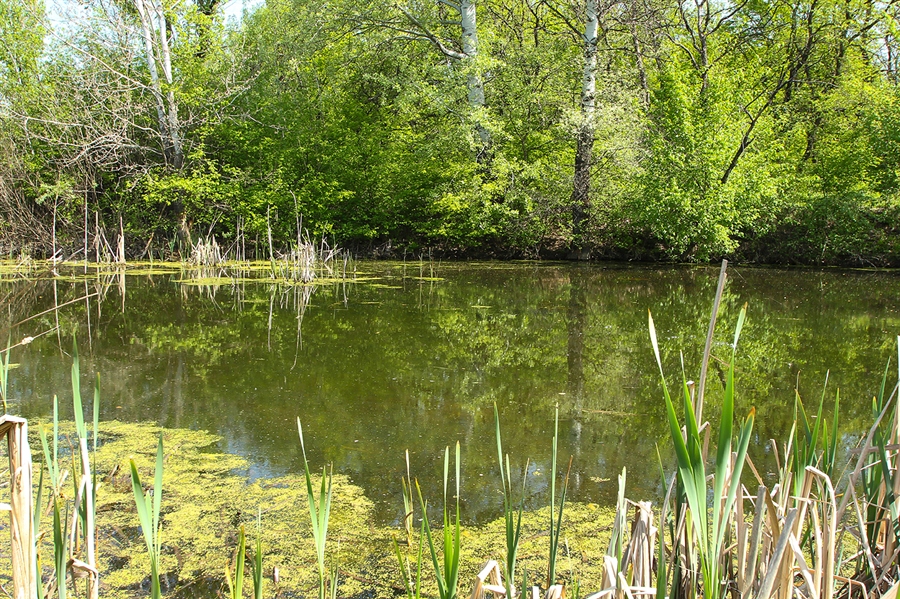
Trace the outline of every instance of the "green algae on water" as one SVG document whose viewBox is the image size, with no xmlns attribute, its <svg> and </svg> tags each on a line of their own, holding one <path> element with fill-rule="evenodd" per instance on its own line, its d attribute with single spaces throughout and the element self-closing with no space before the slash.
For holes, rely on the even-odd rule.
<svg viewBox="0 0 900 599">
<path fill-rule="evenodd" d="M 246 474 L 249 463 L 244 458 L 215 450 L 222 438 L 204 431 L 164 429 L 148 424 L 132 424 L 113 421 L 101 423 L 96 465 L 99 481 L 97 497 L 98 550 L 102 597 L 144 597 L 150 565 L 140 533 L 127 464 L 133 458 L 142 474 L 149 473 L 155 463 L 155 449 L 159 431 L 163 432 L 165 453 L 161 524 L 161 575 L 168 583 L 163 594 L 175 597 L 196 597 L 224 586 L 224 564 L 233 557 L 240 525 L 245 525 L 251 543 L 255 543 L 257 513 L 260 519 L 267 595 L 306 596 L 316 591 L 316 564 L 304 481 L 300 474 L 251 481 Z M 336 473 L 326 560 L 340 567 L 339 597 L 393 598 L 402 585 L 390 539 L 401 530 L 374 524 L 372 501 L 347 477 Z M 574 504 L 568 507 L 563 527 L 567 546 L 558 569 L 563 580 L 578 576 L 583 588 L 599 588 L 602 563 L 613 511 L 593 504 Z M 478 527 L 462 528 L 461 592 L 468 593 L 476 575 L 487 559 L 501 559 L 505 547 L 501 520 Z M 520 561 L 530 572 L 531 583 L 545 583 L 548 513 L 546 509 L 524 514 Z M 42 550 L 45 565 L 53 550 L 45 536 Z M 424 589 L 428 595 L 437 590 L 433 580 L 426 577 Z M 63 435 L 72 434 L 72 424 L 60 426 Z M 280 576 L 277 588 L 271 578 L 276 567 Z M 0 562 L 0 572 L 9 570 L 8 559 Z"/>
</svg>

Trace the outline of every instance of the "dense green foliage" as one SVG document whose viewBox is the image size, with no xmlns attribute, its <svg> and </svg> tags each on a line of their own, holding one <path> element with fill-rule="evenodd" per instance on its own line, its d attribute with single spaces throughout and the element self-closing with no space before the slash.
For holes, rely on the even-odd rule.
<svg viewBox="0 0 900 599">
<path fill-rule="evenodd" d="M 266 257 L 270 227 L 276 251 L 286 249 L 301 227 L 345 246 L 381 255 L 419 254 L 429 247 L 449 255 L 564 256 L 573 244 L 573 175 L 583 79 L 586 5 L 568 0 L 483 0 L 477 3 L 478 52 L 459 58 L 465 47 L 453 3 L 267 0 L 234 19 L 214 2 L 163 3 L 150 29 L 142 29 L 142 15 L 159 0 L 91 1 L 48 12 L 39 0 L 0 0 L 0 252 L 101 258 L 115 256 L 120 222 L 129 256 L 169 255 L 212 233 L 233 254 L 238 246 Z M 729 256 L 747 261 L 900 265 L 900 115 L 896 3 L 867 0 L 739 0 L 600 2 L 590 199 L 583 240 L 597 258 L 701 260 Z M 483 84 L 484 104 L 472 100 L 473 80 Z"/>
</svg>

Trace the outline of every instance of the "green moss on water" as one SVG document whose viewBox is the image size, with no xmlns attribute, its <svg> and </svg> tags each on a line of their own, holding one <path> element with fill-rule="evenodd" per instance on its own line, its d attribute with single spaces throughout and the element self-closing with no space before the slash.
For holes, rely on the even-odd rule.
<svg viewBox="0 0 900 599">
<path fill-rule="evenodd" d="M 135 510 L 128 460 L 133 457 L 146 485 L 151 483 L 158 433 L 163 432 L 165 456 L 162 508 L 162 569 L 169 581 L 168 596 L 199 597 L 214 593 L 223 583 L 224 564 L 233 555 L 239 526 L 243 524 L 248 532 L 248 547 L 255 546 L 257 513 L 260 517 L 268 596 L 314 596 L 316 585 L 316 565 L 303 476 L 295 475 L 252 481 L 245 475 L 249 463 L 241 457 L 216 451 L 220 438 L 207 432 L 181 429 L 162 429 L 146 424 L 107 422 L 101 424 L 101 444 L 96 460 L 100 484 L 97 495 L 98 550 L 102 597 L 137 597 L 146 595 L 149 561 Z M 400 530 L 375 524 L 371 499 L 345 476 L 336 474 L 328 542 L 328 561 L 339 560 L 341 573 L 339 597 L 392 598 L 400 590 L 401 580 L 390 538 L 403 536 Z M 563 532 L 567 545 L 557 569 L 564 579 L 578 575 L 584 588 L 599 588 L 602 562 L 613 512 L 592 504 L 572 504 L 567 506 Z M 502 560 L 505 551 L 503 521 L 496 521 L 480 527 L 465 527 L 462 532 L 461 593 L 468 594 L 475 576 L 488 558 Z M 525 514 L 519 564 L 529 570 L 529 582 L 544 584 L 549 540 L 547 533 L 549 511 L 545 509 Z M 436 590 L 426 550 L 426 591 L 433 596 Z M 52 547 L 44 542 L 43 564 L 52 564 Z M 276 566 L 281 578 L 276 590 L 271 577 Z M 34 449 L 40 449 L 39 440 L 32 439 Z M 42 527 L 46 528 L 51 520 L 45 517 Z"/>
<path fill-rule="evenodd" d="M 175 281 L 184 285 L 203 286 L 224 286 L 245 283 L 256 284 L 272 283 L 280 286 L 299 287 L 314 287 L 342 283 L 365 283 L 379 279 L 379 277 L 359 277 L 343 279 L 338 277 L 318 277 L 310 282 L 280 278 L 273 279 L 262 277 L 229 276 L 204 277 L 186 277 L 180 278 Z"/>
</svg>

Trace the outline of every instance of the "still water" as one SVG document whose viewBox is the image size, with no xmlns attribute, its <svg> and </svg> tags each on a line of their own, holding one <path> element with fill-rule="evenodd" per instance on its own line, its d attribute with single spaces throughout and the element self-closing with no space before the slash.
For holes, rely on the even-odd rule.
<svg viewBox="0 0 900 599">
<path fill-rule="evenodd" d="M 504 446 L 515 468 L 528 467 L 528 502 L 534 507 L 546 504 L 554 410 L 559 407 L 560 469 L 572 457 L 569 493 L 576 500 L 613 504 L 617 474 L 627 466 L 629 498 L 657 499 L 660 489 L 657 451 L 671 464 L 660 382 L 647 331 L 647 310 L 653 311 L 669 382 L 678 382 L 681 351 L 689 377 L 696 379 L 719 269 L 707 267 L 638 267 L 555 264 L 357 263 L 344 281 L 308 287 L 273 284 L 263 271 L 251 279 L 142 266 L 118 273 L 76 269 L 59 275 L 3 275 L 0 279 L 0 333 L 37 337 L 31 344 L 12 350 L 11 409 L 31 418 L 49 418 L 53 393 L 59 394 L 64 416 L 71 417 L 70 364 L 73 335 L 78 335 L 84 389 L 90 389 L 96 371 L 102 378 L 101 419 L 155 422 L 164 426 L 212 430 L 223 438 L 218 449 L 248 457 L 251 478 L 302 471 L 295 419 L 301 418 L 312 464 L 331 462 L 376 501 L 378 519 L 389 524 L 400 515 L 400 479 L 405 470 L 404 451 L 427 496 L 439 497 L 444 447 L 462 443 L 462 504 L 467 520 L 481 522 L 498 515 L 500 506 L 493 406 L 500 408 Z M 786 438 L 792 417 L 795 387 L 814 411 L 830 369 L 824 405 L 830 420 L 836 390 L 840 387 L 842 442 L 846 447 L 869 422 L 869 405 L 890 356 L 895 374 L 900 328 L 900 272 L 784 270 L 731 267 L 722 305 L 710 372 L 706 417 L 717 423 L 721 385 L 738 311 L 748 303 L 748 316 L 737 354 L 737 414 L 757 408 L 757 422 L 751 455 L 763 473 L 775 468 L 766 441 Z"/>
</svg>

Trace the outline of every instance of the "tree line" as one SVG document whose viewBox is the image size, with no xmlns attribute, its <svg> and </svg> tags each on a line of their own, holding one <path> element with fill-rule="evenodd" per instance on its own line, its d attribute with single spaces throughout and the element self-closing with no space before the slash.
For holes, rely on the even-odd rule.
<svg viewBox="0 0 900 599">
<path fill-rule="evenodd" d="M 230 18 L 220 0 L 70 0 L 48 7 L 40 0 L 0 0 L 0 252 L 4 254 L 99 260 L 181 256 L 200 240 L 215 239 L 235 257 L 283 251 L 304 237 L 324 238 L 366 254 L 388 256 L 437 252 L 447 256 L 551 257 L 702 261 L 724 257 L 759 262 L 900 265 L 900 112 L 898 0 L 269 0 Z"/>
</svg>

